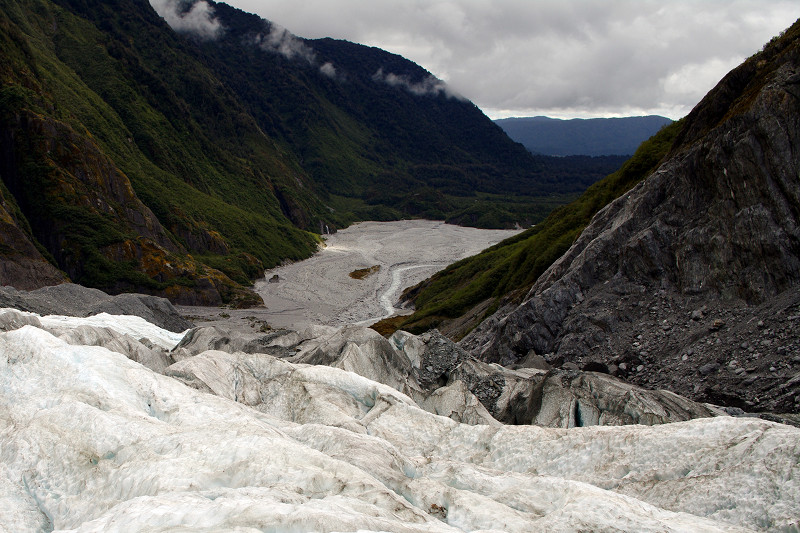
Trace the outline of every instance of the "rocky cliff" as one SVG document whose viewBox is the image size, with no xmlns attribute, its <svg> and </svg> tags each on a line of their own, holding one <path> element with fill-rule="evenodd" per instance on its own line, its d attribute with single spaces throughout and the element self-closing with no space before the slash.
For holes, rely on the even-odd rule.
<svg viewBox="0 0 800 533">
<path fill-rule="evenodd" d="M 21 289 L 26 290 L 35 288 L 41 285 L 54 285 L 66 281 L 66 276 L 43 256 L 42 251 L 37 248 L 32 241 L 29 227 L 26 228 L 24 218 L 19 216 L 19 209 L 11 196 L 5 194 L 0 189 L 0 285 L 15 285 Z"/>
<path fill-rule="evenodd" d="M 487 361 L 511 364 L 535 352 L 554 364 L 601 365 L 637 384 L 667 388 L 691 397 L 754 410 L 797 411 L 800 403 L 800 342 L 798 285 L 800 281 L 800 130 L 800 26 L 798 22 L 722 80 L 692 111 L 665 161 L 644 182 L 599 212 L 569 250 L 538 279 L 521 305 L 502 308 L 462 341 L 463 346 Z"/>
</svg>

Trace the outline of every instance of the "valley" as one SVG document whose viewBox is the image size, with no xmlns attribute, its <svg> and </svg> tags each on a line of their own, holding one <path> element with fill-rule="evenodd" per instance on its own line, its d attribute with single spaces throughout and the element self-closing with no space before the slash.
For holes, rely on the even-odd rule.
<svg viewBox="0 0 800 533">
<path fill-rule="evenodd" d="M 394 307 L 403 289 L 429 277 L 436 272 L 456 261 L 471 256 L 492 245 L 519 232 L 512 230 L 485 230 L 458 226 L 432 221 L 417 220 L 392 222 L 364 222 L 324 237 L 324 248 L 309 259 L 267 271 L 266 280 L 276 275 L 281 279 L 277 283 L 258 281 L 254 289 L 264 298 L 268 323 L 283 327 L 296 327 L 312 323 L 336 326 L 351 324 L 369 325 L 400 311 Z M 357 270 L 376 266 L 377 270 L 362 278 L 356 279 L 348 274 Z"/>
<path fill-rule="evenodd" d="M 407 220 L 392 222 L 362 222 L 324 237 L 324 244 L 315 255 L 307 259 L 268 270 L 262 280 L 256 282 L 254 289 L 263 299 L 265 307 L 240 310 L 183 306 L 181 310 L 191 316 L 196 324 L 249 325 L 253 316 L 275 328 L 299 328 L 312 324 L 340 326 L 352 323 L 367 325 L 396 314 L 409 314 L 410 310 L 395 308 L 402 290 L 423 280 L 454 262 L 475 254 L 505 239 L 517 234 L 522 230 L 486 230 L 446 224 L 439 221 Z M 360 269 L 373 270 L 358 280 L 348 274 Z"/>
<path fill-rule="evenodd" d="M 661 127 L 628 156 L 538 156 L 512 140 L 482 110 L 418 64 L 379 48 L 331 38 L 303 39 L 276 23 L 212 0 L 2 0 L 0 12 L 0 532 L 290 531 L 432 533 L 800 531 L 800 25 L 800 19 L 731 71 L 683 118 Z M 600 136 L 565 135 L 585 148 Z"/>
</svg>

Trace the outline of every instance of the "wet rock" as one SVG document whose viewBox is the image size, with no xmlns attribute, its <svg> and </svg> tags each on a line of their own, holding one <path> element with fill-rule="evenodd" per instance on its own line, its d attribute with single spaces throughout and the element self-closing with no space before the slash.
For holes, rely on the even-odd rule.
<svg viewBox="0 0 800 533">
<path fill-rule="evenodd" d="M 717 363 L 709 363 L 698 368 L 698 373 L 702 376 L 707 376 L 718 371 L 721 366 Z"/>
</svg>

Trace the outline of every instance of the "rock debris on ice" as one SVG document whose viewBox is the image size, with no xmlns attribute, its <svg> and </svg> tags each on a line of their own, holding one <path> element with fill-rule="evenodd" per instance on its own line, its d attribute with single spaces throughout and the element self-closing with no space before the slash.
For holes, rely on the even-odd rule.
<svg viewBox="0 0 800 533">
<path fill-rule="evenodd" d="M 410 395 L 343 369 L 288 361 L 270 355 L 208 351 L 184 357 L 160 375 L 110 348 L 92 345 L 88 328 L 77 345 L 53 335 L 79 322 L 0 312 L 0 430 L 0 531 L 355 531 L 429 532 L 490 531 L 709 531 L 796 530 L 800 525 L 800 429 L 756 419 L 716 417 L 652 426 L 628 426 L 558 429 L 533 426 L 467 425 L 420 409 Z M 82 326 L 102 328 L 158 348 L 178 344 L 172 333 L 123 317 L 105 316 Z"/>
</svg>

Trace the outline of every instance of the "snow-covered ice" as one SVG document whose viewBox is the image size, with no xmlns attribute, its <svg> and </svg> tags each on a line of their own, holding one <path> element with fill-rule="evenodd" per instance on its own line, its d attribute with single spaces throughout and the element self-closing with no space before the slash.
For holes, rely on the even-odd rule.
<svg viewBox="0 0 800 533">
<path fill-rule="evenodd" d="M 530 426 L 467 425 L 423 411 L 408 396 L 345 370 L 290 363 L 265 355 L 208 351 L 170 366 L 167 373 L 197 376 L 192 369 L 204 369 L 207 392 L 188 387 L 175 378 L 156 373 L 106 347 L 70 344 L 47 331 L 59 320 L 62 328 L 78 322 L 44 317 L 0 334 L 0 531 L 150 532 L 157 531 L 356 531 L 428 532 L 491 531 L 797 531 L 800 527 L 800 429 L 756 419 L 718 417 L 664 425 L 553 429 Z M 105 316 L 102 327 L 167 348 L 177 342 L 175 335 L 124 317 Z M 243 374 L 235 369 L 249 367 L 248 379 L 266 380 L 257 397 L 244 395 Z"/>
<path fill-rule="evenodd" d="M 87 317 L 74 317 L 55 315 L 50 315 L 39 318 L 43 327 L 49 330 L 65 330 L 82 326 L 87 326 L 110 329 L 122 335 L 128 335 L 138 340 L 142 338 L 148 339 L 151 343 L 167 350 L 174 348 L 183 337 L 186 332 L 176 333 L 158 327 L 137 316 L 123 315 L 110 315 L 105 312 Z"/>
</svg>

